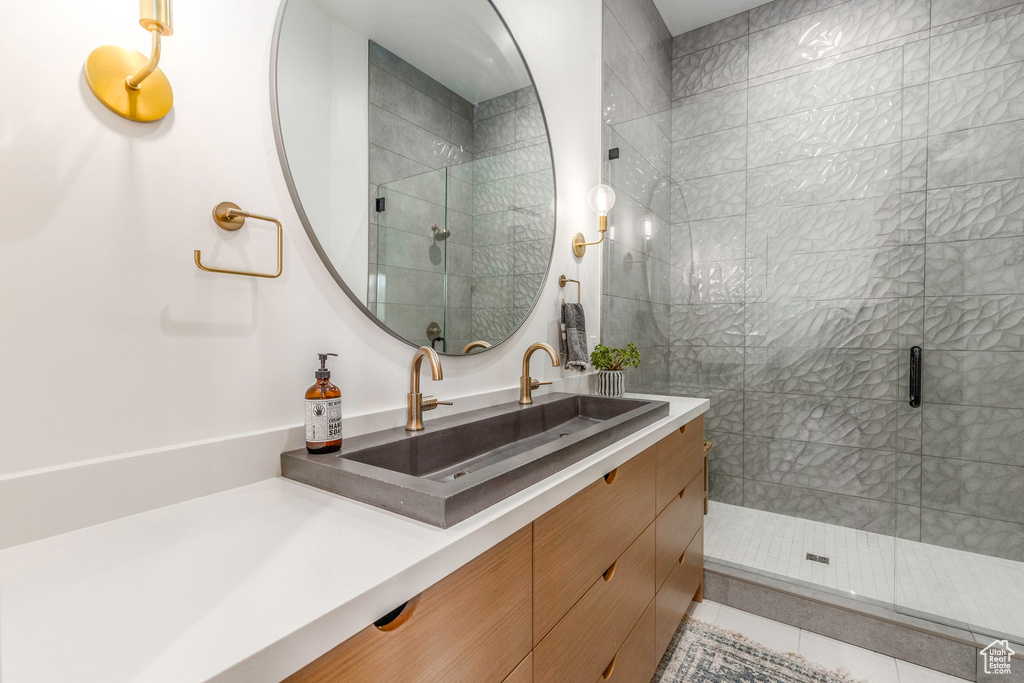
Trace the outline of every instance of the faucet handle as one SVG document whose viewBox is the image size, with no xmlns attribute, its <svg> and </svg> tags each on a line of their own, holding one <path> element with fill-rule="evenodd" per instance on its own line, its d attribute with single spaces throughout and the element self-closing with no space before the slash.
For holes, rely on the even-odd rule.
<svg viewBox="0 0 1024 683">
<path fill-rule="evenodd" d="M 535 379 L 531 381 L 531 388 L 536 389 L 542 386 L 546 385 L 550 385 L 554 382 L 548 381 L 542 382 Z"/>
<path fill-rule="evenodd" d="M 450 406 L 454 403 L 450 401 L 440 401 L 434 396 L 426 396 L 422 398 L 421 406 L 424 411 L 436 409 L 440 405 L 445 405 Z"/>
</svg>

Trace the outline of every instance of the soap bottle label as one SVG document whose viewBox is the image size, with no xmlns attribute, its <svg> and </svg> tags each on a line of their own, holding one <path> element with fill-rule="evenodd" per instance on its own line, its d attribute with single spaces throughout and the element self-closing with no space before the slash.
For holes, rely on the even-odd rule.
<svg viewBox="0 0 1024 683">
<path fill-rule="evenodd" d="M 310 442 L 320 442 L 335 441 L 342 438 L 342 403 L 341 398 L 333 398 L 329 399 L 305 400 L 305 441 Z"/>
</svg>

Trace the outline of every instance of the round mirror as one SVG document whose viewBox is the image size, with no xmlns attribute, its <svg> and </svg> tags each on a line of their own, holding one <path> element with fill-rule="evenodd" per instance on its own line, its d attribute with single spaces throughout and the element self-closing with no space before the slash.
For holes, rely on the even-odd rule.
<svg viewBox="0 0 1024 683">
<path fill-rule="evenodd" d="M 310 239 L 340 287 L 384 329 L 412 345 L 431 345 L 441 354 L 481 353 L 505 340 L 521 325 L 535 305 L 550 262 L 555 228 L 555 187 L 551 149 L 544 113 L 529 71 L 514 40 L 489 0 L 284 0 L 275 31 L 272 83 L 275 134 L 289 190 Z"/>
</svg>

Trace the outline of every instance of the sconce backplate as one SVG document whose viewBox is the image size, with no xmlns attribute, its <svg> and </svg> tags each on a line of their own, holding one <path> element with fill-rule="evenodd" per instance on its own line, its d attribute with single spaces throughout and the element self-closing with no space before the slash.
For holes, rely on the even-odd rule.
<svg viewBox="0 0 1024 683">
<path fill-rule="evenodd" d="M 173 92 L 170 84 L 164 73 L 158 68 L 143 81 L 137 89 L 127 87 L 127 79 L 147 65 L 150 58 L 134 50 L 112 45 L 107 45 L 96 49 L 90 55 L 85 66 L 85 76 L 90 89 L 106 107 L 123 117 L 135 121 L 150 122 L 162 119 L 171 109 L 173 102 Z"/>
</svg>

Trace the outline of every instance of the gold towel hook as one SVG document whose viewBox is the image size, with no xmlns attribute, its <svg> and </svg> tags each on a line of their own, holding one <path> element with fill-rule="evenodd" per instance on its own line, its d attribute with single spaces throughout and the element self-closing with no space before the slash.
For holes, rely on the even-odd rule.
<svg viewBox="0 0 1024 683">
<path fill-rule="evenodd" d="M 581 303 L 581 286 L 580 281 L 573 279 L 569 279 L 564 275 L 560 275 L 558 282 L 560 287 L 564 289 L 569 282 L 577 284 L 577 303 Z M 565 302 L 564 295 L 563 297 L 563 305 Z"/>
<path fill-rule="evenodd" d="M 218 226 L 227 231 L 234 231 L 239 229 L 244 225 L 246 217 L 274 223 L 277 227 L 277 269 L 275 273 L 271 274 L 206 267 L 201 262 L 201 250 L 194 250 L 195 265 L 200 269 L 207 272 L 219 273 L 266 278 L 277 278 L 282 274 L 283 266 L 283 225 L 276 219 L 271 217 L 244 211 L 237 205 L 231 202 L 222 202 L 213 209 L 213 217 Z"/>
</svg>

